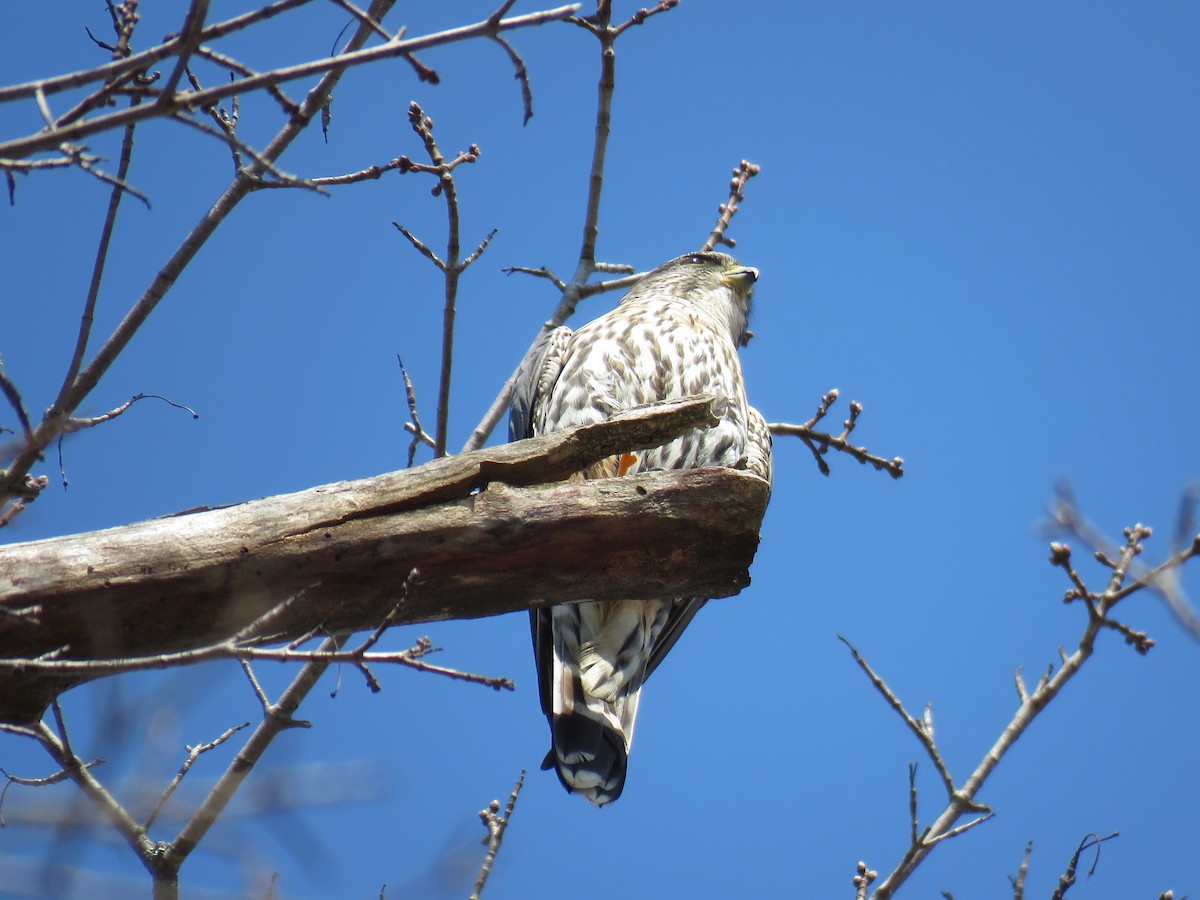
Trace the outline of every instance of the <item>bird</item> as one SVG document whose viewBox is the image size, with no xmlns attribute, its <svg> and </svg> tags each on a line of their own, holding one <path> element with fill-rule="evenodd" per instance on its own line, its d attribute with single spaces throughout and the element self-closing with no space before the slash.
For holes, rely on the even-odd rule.
<svg viewBox="0 0 1200 900">
<path fill-rule="evenodd" d="M 682 255 L 653 269 L 636 282 L 615 308 L 574 331 L 564 325 L 544 332 L 519 366 L 510 407 L 510 439 L 517 440 L 604 420 L 621 410 L 657 401 L 708 393 L 717 395 L 721 419 L 715 427 L 695 429 L 657 448 L 609 457 L 572 476 L 573 480 L 615 477 L 642 472 L 720 466 L 747 470 L 771 483 L 771 436 L 764 418 L 747 400 L 738 348 L 747 344 L 752 289 L 760 273 L 722 252 L 700 251 Z M 623 791 L 642 687 L 708 598 L 685 598 L 579 602 L 532 609 L 530 616 L 541 706 L 550 726 L 552 746 L 541 768 L 553 768 L 564 787 L 601 807 L 617 799 Z"/>
</svg>

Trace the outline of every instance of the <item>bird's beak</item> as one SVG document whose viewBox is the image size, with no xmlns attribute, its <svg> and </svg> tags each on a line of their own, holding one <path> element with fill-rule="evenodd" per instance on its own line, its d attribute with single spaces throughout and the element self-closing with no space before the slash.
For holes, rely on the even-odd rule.
<svg viewBox="0 0 1200 900">
<path fill-rule="evenodd" d="M 737 266 L 726 271 L 722 276 L 722 280 L 731 288 L 741 296 L 747 295 L 759 276 L 759 272 L 755 267 Z"/>
</svg>

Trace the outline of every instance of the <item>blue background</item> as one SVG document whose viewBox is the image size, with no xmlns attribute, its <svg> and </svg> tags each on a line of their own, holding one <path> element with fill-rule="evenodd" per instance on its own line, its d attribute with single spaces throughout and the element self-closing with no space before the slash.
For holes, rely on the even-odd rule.
<svg viewBox="0 0 1200 900">
<path fill-rule="evenodd" d="M 403 649 L 425 633 L 444 649 L 437 662 L 517 680 L 513 694 L 387 668 L 376 696 L 349 669 L 334 700 L 330 675 L 300 711 L 315 727 L 283 734 L 247 787 L 281 776 L 280 812 L 223 819 L 182 871 L 189 897 L 256 886 L 277 871 L 279 895 L 305 897 L 466 896 L 483 853 L 478 810 L 530 770 L 485 897 L 851 896 L 855 861 L 889 872 L 908 845 L 907 763 L 918 759 L 923 824 L 942 809 L 941 784 L 913 738 L 858 671 L 836 634 L 847 635 L 917 715 L 931 700 L 940 747 L 958 780 L 970 774 L 1015 710 L 1014 668 L 1030 682 L 1082 633 L 1084 610 L 1060 602 L 1067 580 L 1046 562 L 1045 510 L 1057 477 L 1070 480 L 1086 513 L 1112 537 L 1137 520 L 1157 526 L 1146 557 L 1166 552 L 1182 488 L 1200 474 L 1198 365 L 1200 8 L 1192 3 L 685 3 L 621 38 L 598 257 L 647 269 L 704 241 L 740 158 L 763 166 L 732 229 L 740 259 L 762 270 L 745 368 L 751 399 L 772 421 L 805 421 L 828 389 L 865 406 L 856 439 L 908 463 L 901 482 L 838 457 L 824 479 L 800 442 L 776 440 L 776 484 L 749 590 L 706 607 L 645 691 L 626 795 L 602 811 L 566 794 L 538 765 L 547 747 L 524 615 L 396 630 L 384 644 Z M 395 354 L 402 354 L 431 425 L 438 367 L 441 279 L 390 224 L 397 219 L 435 247 L 444 247 L 445 213 L 428 176 L 392 175 L 332 192 L 266 191 L 248 198 L 204 249 L 79 412 L 95 415 L 145 391 L 195 407 L 200 419 L 149 399 L 117 421 L 65 441 L 66 492 L 52 452 L 39 468 L 53 484 L 2 536 L 12 542 L 118 525 L 199 505 L 230 503 L 402 467 L 407 411 Z M 402 60 L 348 72 L 335 96 L 330 142 L 314 127 L 281 159 L 281 169 L 306 176 L 340 174 L 422 151 L 405 118 L 410 99 L 422 103 L 447 154 L 479 143 L 480 162 L 458 169 L 465 248 L 501 229 L 461 287 L 450 445 L 459 448 L 558 299 L 549 283 L 501 273 L 501 266 L 547 266 L 569 280 L 577 259 L 594 123 L 597 43 L 579 28 L 564 23 L 509 35 L 529 63 L 536 116 L 522 128 L 519 90 L 501 48 L 481 41 L 424 53 L 443 83 L 422 85 Z M 1094 659 L 1013 749 L 981 794 L 997 818 L 937 849 L 906 888 L 911 896 L 1003 897 L 1031 839 L 1030 896 L 1046 896 L 1087 833 L 1122 832 L 1071 896 L 1200 895 L 1196 839 L 1199 646 L 1149 593 L 1127 601 L 1117 615 L 1159 642 L 1145 659 L 1105 633 Z M 58 171 L 19 178 L 16 206 L 0 209 L 0 353 L 35 417 L 52 401 L 71 353 L 108 189 L 82 173 Z M 167 783 L 186 751 L 259 711 L 235 664 L 98 683 L 66 696 L 79 752 L 109 759 L 101 771 L 123 798 Z M 141 127 L 130 179 L 154 204 L 125 200 L 97 313 L 97 346 L 231 177 L 230 157 L 217 142 L 177 124 Z M 75 800 L 67 786 L 9 791 L 0 841 L 0 892 L 45 894 L 41 868 L 65 861 L 88 871 L 54 890 L 84 897 L 148 891 L 148 879 L 123 844 L 21 823 L 21 811 Z M 31 5 L 10 20 L 0 82 L 12 83 L 104 61 L 82 30 L 109 35 L 102 4 Z M 347 17 L 330 3 L 272 23 L 269 39 L 237 36 L 220 47 L 258 69 L 325 55 Z M 388 24 L 414 35 L 487 17 L 489 5 L 402 4 Z M 261 147 L 280 123 L 269 101 L 242 98 L 240 137 Z M 27 777 L 54 769 L 32 742 L 2 738 L 0 766 Z M 183 4 L 144 9 L 138 49 L 177 27 Z M 198 790 L 232 759 L 232 743 L 201 758 L 184 785 Z M 6 137 L 39 129 L 37 108 L 10 104 L 0 114 Z M 292 668 L 260 665 L 260 675 L 278 693 Z M 616 303 L 609 294 L 581 306 L 576 325 Z M 1075 556 L 1094 588 L 1105 576 L 1080 551 Z M 115 169 L 116 141 L 92 141 Z M 214 2 L 213 20 L 243 8 Z"/>
</svg>

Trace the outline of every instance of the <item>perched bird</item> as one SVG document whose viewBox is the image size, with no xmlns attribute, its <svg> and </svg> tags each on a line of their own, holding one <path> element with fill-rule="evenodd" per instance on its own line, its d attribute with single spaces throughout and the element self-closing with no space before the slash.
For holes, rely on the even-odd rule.
<svg viewBox="0 0 1200 900">
<path fill-rule="evenodd" d="M 583 480 L 647 471 L 722 466 L 746 469 L 770 481 L 770 435 L 763 417 L 747 403 L 738 350 L 747 341 L 751 291 L 759 272 L 720 252 L 694 252 L 666 262 L 640 279 L 615 309 L 573 332 L 564 326 L 548 332 L 527 356 L 518 375 L 510 415 L 510 436 L 514 440 L 604 420 L 620 410 L 660 400 L 712 392 L 725 400 L 723 418 L 714 428 L 694 430 L 658 448 L 611 457 L 576 475 Z M 642 686 L 701 607 L 706 598 L 638 599 L 560 605 L 531 611 L 531 624 L 542 708 L 550 723 L 552 747 L 542 768 L 554 767 L 564 786 L 600 806 L 618 798 L 622 792 Z"/>
</svg>

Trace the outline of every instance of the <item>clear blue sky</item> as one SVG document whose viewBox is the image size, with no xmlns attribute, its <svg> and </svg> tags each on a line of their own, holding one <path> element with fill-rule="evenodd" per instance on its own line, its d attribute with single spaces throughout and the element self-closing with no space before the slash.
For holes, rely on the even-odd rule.
<svg viewBox="0 0 1200 900">
<path fill-rule="evenodd" d="M 1082 631 L 1083 610 L 1060 603 L 1066 580 L 1050 566 L 1040 525 L 1056 478 L 1070 479 L 1086 513 L 1111 535 L 1138 520 L 1159 528 L 1146 553 L 1157 559 L 1168 542 L 1181 489 L 1200 474 L 1200 173 L 1200 7 L 1190 3 L 684 3 L 618 42 L 618 83 L 599 244 L 600 258 L 646 269 L 702 242 L 740 158 L 763 166 L 732 229 L 742 261 L 761 268 L 753 342 L 744 355 L 751 400 L 772 420 L 804 421 L 829 387 L 866 405 L 857 436 L 873 450 L 908 460 L 900 483 L 839 458 L 823 479 L 800 443 L 777 441 L 775 490 L 748 590 L 708 606 L 646 688 L 625 796 L 599 812 L 536 769 L 547 747 L 524 615 L 405 629 L 386 638 L 397 649 L 428 633 L 444 649 L 439 662 L 516 679 L 513 695 L 388 669 L 375 696 L 349 671 L 335 700 L 319 688 L 302 711 L 315 728 L 282 736 L 268 764 L 371 763 L 346 775 L 370 801 L 222 823 L 183 871 L 188 886 L 226 890 L 243 884 L 242 853 L 296 897 L 431 897 L 464 897 L 482 856 L 478 810 L 530 771 L 485 897 L 849 897 L 857 859 L 889 872 L 908 845 L 907 763 L 919 759 L 923 823 L 940 810 L 940 784 L 917 744 L 857 670 L 836 634 L 851 638 L 915 713 L 932 700 L 940 747 L 958 779 L 970 773 L 1015 709 L 1014 668 L 1032 682 Z M 425 179 L 396 175 L 321 197 L 293 190 L 252 196 L 200 255 L 81 411 L 94 415 L 140 392 L 158 392 L 200 411 L 200 420 L 153 401 L 64 445 L 70 490 L 58 488 L 56 459 L 38 468 L 55 482 L 2 538 L 28 541 L 379 473 L 404 465 L 406 411 L 395 355 L 402 354 L 432 418 L 441 291 L 436 274 L 390 225 L 395 218 L 435 245 L 444 239 L 444 212 Z M 547 284 L 499 272 L 511 264 L 574 272 L 592 135 L 597 45 L 580 29 L 561 24 L 513 36 L 533 79 L 535 118 L 523 129 L 518 88 L 500 48 L 484 42 L 426 53 L 443 84 L 421 85 L 403 62 L 350 73 L 336 94 L 331 142 L 313 129 L 281 161 L 301 175 L 340 174 L 421 150 L 404 117 L 410 99 L 423 103 L 447 152 L 479 143 L 482 159 L 460 172 L 465 244 L 501 230 L 462 286 L 451 444 L 460 446 L 556 300 Z M 997 819 L 937 849 L 905 896 L 1007 897 L 1026 842 L 1034 841 L 1028 895 L 1047 896 L 1081 838 L 1120 830 L 1078 897 L 1200 896 L 1196 836 L 1199 645 L 1147 594 L 1120 613 L 1159 642 L 1145 659 L 1108 634 L 1084 673 L 1022 739 L 982 794 Z M 55 172 L 20 179 L 16 206 L 0 209 L 0 353 L 34 412 L 50 404 L 69 356 L 108 191 L 82 174 Z M 168 780 L 191 744 L 257 714 L 236 665 L 80 689 L 66 697 L 81 753 L 108 757 L 105 775 Z M 211 140 L 177 125 L 142 129 L 131 179 L 155 204 L 124 209 L 98 314 L 97 336 L 107 332 L 229 179 L 229 156 Z M 12 17 L 0 78 L 6 84 L 99 61 L 82 28 L 107 33 L 103 4 L 55 4 Z M 258 69 L 327 53 L 343 20 L 331 4 L 284 26 L 272 48 L 228 47 Z M 55 844 L 48 830 L 8 827 L 0 838 L 0 873 L 36 866 Z M 488 5 L 400 5 L 411 35 L 485 17 Z M 77 863 L 146 881 L 127 849 L 67 842 Z M 88 719 L 115 690 L 133 702 L 134 719 L 96 743 Z M 53 768 L 31 745 L 0 739 L 0 766 L 29 777 Z M 278 126 L 271 109 L 244 101 L 241 136 L 259 143 Z M 4 136 L 39 127 L 35 108 L 0 115 Z M 159 8 L 146 8 L 145 42 L 179 26 Z M 188 775 L 199 786 L 231 758 L 217 750 Z M 50 795 L 13 789 L 5 813 Z M 609 295 L 581 309 L 580 322 L 616 301 Z"/>
</svg>

